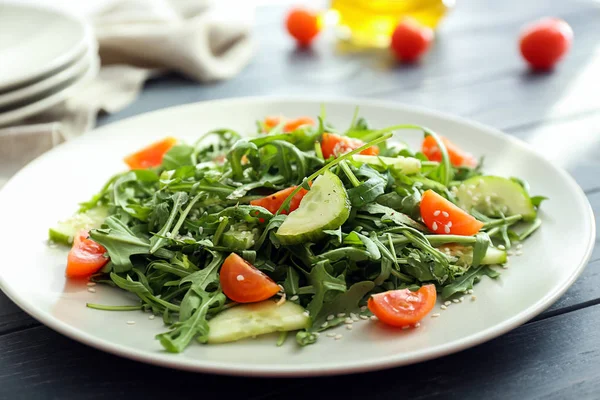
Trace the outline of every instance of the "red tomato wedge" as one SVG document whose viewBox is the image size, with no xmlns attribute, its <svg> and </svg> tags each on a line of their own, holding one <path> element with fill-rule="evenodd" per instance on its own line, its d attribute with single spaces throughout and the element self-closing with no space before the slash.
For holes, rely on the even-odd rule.
<svg viewBox="0 0 600 400">
<path fill-rule="evenodd" d="M 285 123 L 283 127 L 283 132 L 288 133 L 293 131 L 304 125 L 309 125 L 314 126 L 315 122 L 312 118 L 308 117 L 301 117 L 294 119 L 289 120 L 279 117 L 271 116 L 266 118 L 263 122 L 265 129 L 268 131 L 272 129 L 276 126 L 280 124 L 283 120 Z"/>
<path fill-rule="evenodd" d="M 475 167 L 477 164 L 477 160 L 470 154 L 461 149 L 446 138 L 441 138 L 447 149 L 451 164 L 456 167 L 464 166 L 471 167 Z M 422 146 L 422 151 L 430 161 L 442 161 L 442 154 L 435 140 L 432 136 L 427 136 L 424 140 Z"/>
<path fill-rule="evenodd" d="M 477 234 L 484 224 L 451 202 L 432 190 L 428 190 L 423 194 L 420 206 L 420 210 L 421 216 L 424 222 L 431 231 L 438 234 L 450 234 L 466 236 Z"/>
<path fill-rule="evenodd" d="M 172 137 L 167 137 L 144 148 L 124 158 L 125 163 L 132 169 L 144 169 L 159 166 L 162 162 L 164 155 L 176 144 L 177 140 Z"/>
<path fill-rule="evenodd" d="M 280 207 L 286 198 L 290 195 L 293 190 L 295 190 L 296 186 L 291 187 L 287 188 L 260 199 L 250 201 L 251 205 L 264 207 L 272 213 L 275 213 Z M 298 208 L 302 199 L 308 192 L 308 190 L 301 188 L 299 192 L 291 199 L 289 211 L 282 211 L 282 214 L 288 214 L 288 212 L 292 212 Z"/>
<path fill-rule="evenodd" d="M 324 132 L 321 143 L 321 148 L 324 158 L 327 159 L 331 157 L 337 157 L 366 144 L 361 140 Z M 379 155 L 379 148 L 376 146 L 372 146 L 360 152 L 360 154 L 367 155 Z"/>
<path fill-rule="evenodd" d="M 105 255 L 106 249 L 99 244 L 88 238 L 88 231 L 82 231 L 75 236 L 73 245 L 68 255 L 66 271 L 66 276 L 70 278 L 77 278 L 86 277 L 100 270 L 109 260 Z"/>
<path fill-rule="evenodd" d="M 270 298 L 280 291 L 280 287 L 273 280 L 235 253 L 231 253 L 225 260 L 220 271 L 220 281 L 221 287 L 225 295 L 230 299 L 239 303 L 249 303 L 262 301 Z"/>
<path fill-rule="evenodd" d="M 386 324 L 397 327 L 401 327 L 413 325 L 421 320 L 432 310 L 435 305 L 437 296 L 435 287 L 432 283 L 421 287 L 418 291 L 413 292 L 408 289 L 393 290 L 373 295 L 368 299 L 368 308 L 378 319 Z"/>
</svg>

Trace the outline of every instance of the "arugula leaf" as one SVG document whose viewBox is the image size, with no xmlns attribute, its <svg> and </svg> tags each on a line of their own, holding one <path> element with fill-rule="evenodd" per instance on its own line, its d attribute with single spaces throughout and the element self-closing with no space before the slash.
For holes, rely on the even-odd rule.
<svg viewBox="0 0 600 400">
<path fill-rule="evenodd" d="M 345 292 L 337 295 L 330 301 L 323 305 L 318 314 L 313 319 L 313 323 L 310 329 L 312 331 L 317 331 L 329 328 L 343 322 L 344 318 L 336 317 L 338 313 L 345 313 L 347 314 L 358 311 L 359 305 L 367 293 L 369 293 L 375 286 L 374 281 L 362 281 L 354 284 Z M 326 327 L 322 327 L 322 326 L 331 314 L 335 317 L 329 321 Z"/>
<path fill-rule="evenodd" d="M 482 276 L 486 275 L 493 279 L 499 278 L 500 274 L 489 266 L 484 265 L 476 268 L 471 269 L 451 283 L 443 287 L 441 295 L 442 299 L 445 300 L 458 293 L 463 293 L 473 288 L 473 285 L 480 281 Z"/>
<path fill-rule="evenodd" d="M 315 293 L 307 308 L 311 317 L 318 316 L 324 304 L 329 302 L 338 294 L 346 291 L 346 283 L 344 279 L 332 277 L 327 271 L 326 267 L 330 265 L 329 261 L 325 260 L 317 263 L 313 268 L 308 277 L 309 284 L 314 288 Z"/>
<path fill-rule="evenodd" d="M 423 226 L 423 225 L 413 220 L 408 216 L 383 205 L 374 203 L 370 203 L 362 207 L 360 211 L 369 213 L 370 214 L 383 214 L 382 218 L 381 216 L 382 221 L 388 220 L 398 225 L 403 226 L 408 226 L 424 232 L 428 230 Z"/>
</svg>

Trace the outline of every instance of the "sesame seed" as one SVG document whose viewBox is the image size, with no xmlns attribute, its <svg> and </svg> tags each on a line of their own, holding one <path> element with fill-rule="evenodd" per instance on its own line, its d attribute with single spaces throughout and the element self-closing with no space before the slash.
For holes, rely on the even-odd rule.
<svg viewBox="0 0 600 400">
<path fill-rule="evenodd" d="M 436 210 L 433 214 L 435 217 L 436 215 L 436 217 L 440 215 L 440 210 Z"/>
<path fill-rule="evenodd" d="M 510 256 L 512 256 L 516 254 L 512 251 L 510 250 L 506 253 Z"/>
<path fill-rule="evenodd" d="M 460 303 L 461 302 L 464 301 L 464 296 L 463 296 L 459 298 Z"/>
<path fill-rule="evenodd" d="M 368 316 L 364 315 L 360 315 L 360 319 L 364 320 L 368 320 L 369 318 Z"/>
<path fill-rule="evenodd" d="M 131 320 L 126 322 L 128 325 L 134 325 L 135 323 L 136 322 Z"/>
<path fill-rule="evenodd" d="M 155 319 L 155 315 L 154 314 L 150 314 L 148 318 L 150 320 L 151 320 Z"/>
<path fill-rule="evenodd" d="M 453 299 L 452 302 L 454 303 L 458 303 L 461 301 L 458 299 Z"/>
<path fill-rule="evenodd" d="M 516 245 L 516 249 L 519 250 L 521 250 L 523 247 L 524 246 L 520 243 Z"/>
<path fill-rule="evenodd" d="M 243 275 L 237 275 L 236 279 L 238 280 L 236 281 L 243 281 L 245 279 Z"/>
<path fill-rule="evenodd" d="M 328 332 L 330 333 L 327 333 L 327 337 L 332 337 L 332 338 L 336 336 L 336 334 L 332 332 Z"/>
<path fill-rule="evenodd" d="M 370 316 L 370 319 L 374 321 L 376 321 L 378 319 L 375 315 L 371 315 L 373 316 Z"/>
<path fill-rule="evenodd" d="M 452 304 L 451 301 L 445 301 L 444 304 L 446 306 L 450 306 Z"/>
<path fill-rule="evenodd" d="M 469 289 L 467 292 L 467 294 L 473 294 L 474 292 L 474 290 L 473 289 Z"/>
<path fill-rule="evenodd" d="M 357 319 L 358 321 L 358 317 L 357 314 L 353 313 L 350 313 L 350 318 L 351 318 L 356 321 Z"/>
<path fill-rule="evenodd" d="M 91 287 L 90 286 L 87 290 L 88 292 L 95 293 L 96 291 L 97 290 Z"/>
<path fill-rule="evenodd" d="M 308 310 L 305 310 L 303 313 L 304 315 L 308 317 L 309 315 L 310 317 L 310 314 Z"/>
<path fill-rule="evenodd" d="M 475 185 L 471 184 L 467 186 L 469 189 L 473 190 L 477 187 Z"/>
<path fill-rule="evenodd" d="M 339 318 L 345 317 L 346 314 L 344 313 L 338 313 L 337 316 Z"/>
<path fill-rule="evenodd" d="M 523 253 L 523 252 L 519 250 L 515 252 L 516 257 L 517 256 L 521 256 Z"/>
<path fill-rule="evenodd" d="M 503 270 L 504 269 L 508 269 L 508 265 L 507 264 L 503 264 L 505 265 L 502 265 Z"/>
<path fill-rule="evenodd" d="M 296 295 L 292 296 L 290 299 L 291 301 L 295 301 L 298 300 L 299 297 Z"/>
<path fill-rule="evenodd" d="M 324 322 L 321 326 L 322 328 L 326 328 L 328 326 L 328 322 Z"/>
<path fill-rule="evenodd" d="M 501 244 L 496 247 L 500 250 L 504 250 L 507 248 L 503 245 Z"/>
<path fill-rule="evenodd" d="M 449 228 L 452 227 L 452 221 L 450 221 L 445 225 Z"/>
<path fill-rule="evenodd" d="M 444 232 L 447 234 L 451 233 L 450 232 L 450 227 L 446 225 L 444 228 Z"/>
<path fill-rule="evenodd" d="M 445 211 L 444 212 L 443 210 L 442 215 L 447 218 L 448 216 L 449 218 L 449 213 Z"/>
<path fill-rule="evenodd" d="M 439 313 L 435 313 L 431 315 L 432 318 L 436 318 L 440 316 L 440 314 Z"/>
<path fill-rule="evenodd" d="M 354 327 L 350 324 L 351 325 L 346 325 L 346 329 L 348 330 L 352 330 L 353 328 Z"/>
<path fill-rule="evenodd" d="M 338 334 L 334 337 L 335 340 L 339 340 L 344 337 L 342 336 L 344 335 Z"/>
<path fill-rule="evenodd" d="M 472 295 L 471 297 L 471 301 L 476 301 L 477 298 L 476 295 Z"/>
<path fill-rule="evenodd" d="M 447 309 L 447 306 L 443 305 L 442 306 L 441 304 L 440 309 L 445 310 Z"/>
<path fill-rule="evenodd" d="M 327 321 L 329 321 L 333 320 L 335 316 L 334 315 L 330 315 L 326 317 Z"/>
<path fill-rule="evenodd" d="M 414 328 L 419 328 L 421 326 L 420 322 L 416 322 L 418 323 L 414 324 Z"/>
<path fill-rule="evenodd" d="M 345 324 L 352 324 L 354 321 L 350 318 L 346 318 L 344 321 Z"/>
<path fill-rule="evenodd" d="M 88 281 L 87 286 L 90 287 L 96 286 L 96 283 L 94 282 L 89 282 Z"/>
<path fill-rule="evenodd" d="M 286 295 L 284 292 L 281 297 L 276 303 L 277 306 L 279 306 L 285 303 L 286 301 Z"/>
<path fill-rule="evenodd" d="M 317 337 L 321 336 L 320 335 L 320 332 L 314 332 L 313 334 Z"/>
<path fill-rule="evenodd" d="M 485 196 L 485 199 L 484 197 L 485 202 L 490 203 L 491 201 L 491 197 L 489 196 Z"/>
<path fill-rule="evenodd" d="M 410 328 L 410 326 L 408 325 L 404 325 L 406 326 L 402 326 L 402 330 L 406 330 Z"/>
<path fill-rule="evenodd" d="M 473 192 L 471 190 L 467 190 L 467 194 L 472 197 L 473 196 Z"/>
<path fill-rule="evenodd" d="M 432 227 L 432 228 L 435 232 L 438 228 L 437 222 L 433 222 Z"/>
<path fill-rule="evenodd" d="M 367 310 L 367 306 L 362 306 L 360 309 L 361 312 L 363 312 Z"/>
</svg>

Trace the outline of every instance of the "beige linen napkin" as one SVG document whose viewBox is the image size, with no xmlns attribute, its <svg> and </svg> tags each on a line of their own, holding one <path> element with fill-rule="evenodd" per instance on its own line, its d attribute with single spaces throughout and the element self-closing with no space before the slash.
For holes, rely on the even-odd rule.
<svg viewBox="0 0 600 400">
<path fill-rule="evenodd" d="M 101 111 L 109 113 L 120 111 L 136 99 L 146 80 L 165 71 L 176 71 L 198 82 L 221 80 L 231 78 L 241 71 L 251 59 L 254 45 L 251 34 L 253 22 L 253 8 L 237 1 L 234 8 L 231 1 L 187 0 L 123 0 L 108 2 L 90 17 L 98 43 L 102 67 L 97 77 L 66 101 L 41 114 L 26 119 L 9 127 L 0 127 L 0 186 L 19 169 L 34 158 L 58 144 L 77 136 L 94 127 L 97 114 Z"/>
</svg>

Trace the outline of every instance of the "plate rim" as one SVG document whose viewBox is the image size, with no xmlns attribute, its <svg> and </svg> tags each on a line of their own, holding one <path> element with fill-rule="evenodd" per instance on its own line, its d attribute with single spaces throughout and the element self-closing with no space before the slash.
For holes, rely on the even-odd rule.
<svg viewBox="0 0 600 400">
<path fill-rule="evenodd" d="M 361 362 L 353 362 L 342 365 L 338 363 L 322 363 L 318 365 L 294 366 L 281 364 L 255 365 L 250 370 L 238 365 L 222 362 L 185 359 L 179 359 L 176 354 L 161 352 L 153 353 L 133 348 L 90 335 L 52 317 L 48 313 L 37 310 L 34 305 L 24 301 L 6 285 L 4 279 L 0 274 L 0 289 L 25 312 L 46 326 L 78 342 L 114 355 L 154 365 L 181 370 L 232 376 L 265 377 L 306 377 L 339 375 L 381 370 L 413 364 L 456 353 L 496 338 L 518 327 L 544 311 L 563 295 L 582 273 L 590 258 L 595 244 L 596 226 L 592 208 L 583 190 L 569 173 L 559 166 L 554 166 L 556 170 L 571 187 L 585 205 L 585 223 L 589 223 L 590 233 L 580 261 L 569 276 L 556 290 L 547 293 L 531 306 L 516 315 L 473 335 L 411 353 L 410 357 L 406 357 L 406 353 L 395 354 Z M 523 141 L 485 124 L 445 112 L 391 101 L 359 97 L 337 96 L 319 96 L 318 100 L 305 96 L 281 96 L 245 96 L 188 103 L 142 113 L 99 127 L 68 142 L 84 140 L 85 136 L 102 134 L 104 129 L 114 129 L 113 125 L 143 119 L 151 114 L 169 113 L 177 110 L 196 107 L 208 103 L 225 106 L 234 103 L 302 102 L 313 104 L 334 103 L 340 105 L 398 109 L 425 116 L 445 119 L 452 122 L 472 126 L 490 135 L 510 141 L 514 145 L 534 154 L 543 161 L 548 162 L 538 151 Z M 0 202 L 6 188 L 24 172 L 52 154 L 53 149 L 33 160 L 8 180 L 0 192 Z"/>
</svg>

